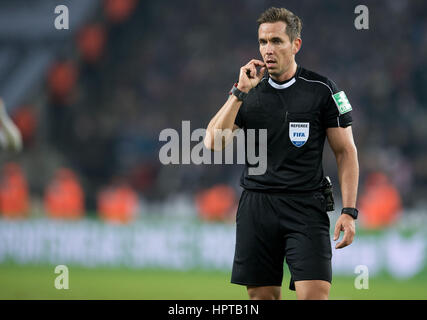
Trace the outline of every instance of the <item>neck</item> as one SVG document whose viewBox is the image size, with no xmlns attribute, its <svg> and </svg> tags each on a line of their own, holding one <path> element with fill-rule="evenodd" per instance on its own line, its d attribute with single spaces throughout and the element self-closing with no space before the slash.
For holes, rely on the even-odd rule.
<svg viewBox="0 0 427 320">
<path fill-rule="evenodd" d="M 297 65 L 295 61 L 294 60 L 291 64 L 291 65 L 285 72 L 278 76 L 275 76 L 271 75 L 271 78 L 276 81 L 279 82 L 283 82 L 288 80 L 292 78 L 295 74 L 297 69 Z"/>
</svg>

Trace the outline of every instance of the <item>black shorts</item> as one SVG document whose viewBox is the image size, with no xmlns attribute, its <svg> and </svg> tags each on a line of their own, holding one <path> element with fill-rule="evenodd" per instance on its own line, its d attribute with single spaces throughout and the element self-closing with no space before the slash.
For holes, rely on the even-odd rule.
<svg viewBox="0 0 427 320">
<path fill-rule="evenodd" d="M 322 193 L 318 192 L 307 194 L 292 194 L 257 192 L 244 190 L 240 199 L 236 220 L 236 247 L 231 279 L 232 283 L 250 286 L 281 286 L 283 277 L 283 265 L 285 257 L 291 274 L 289 289 L 295 290 L 294 281 L 307 280 L 319 280 L 332 281 L 332 273 L 331 262 L 332 254 L 330 236 L 330 222 L 326 210 L 325 198 Z"/>
</svg>

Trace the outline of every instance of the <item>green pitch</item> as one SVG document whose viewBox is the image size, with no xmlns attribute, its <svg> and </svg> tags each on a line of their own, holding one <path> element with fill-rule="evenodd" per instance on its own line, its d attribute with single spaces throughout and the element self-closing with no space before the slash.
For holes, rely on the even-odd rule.
<svg viewBox="0 0 427 320">
<path fill-rule="evenodd" d="M 186 300 L 196 299 L 200 300 L 247 299 L 245 287 L 229 284 L 230 274 L 223 272 L 191 271 L 182 272 L 176 271 L 119 269 L 91 269 L 69 266 L 69 290 L 56 290 L 54 284 L 55 278 L 59 275 L 54 273 L 54 266 L 19 266 L 7 264 L 8 265 L 0 265 L 0 299 L 121 299 Z M 427 299 L 427 277 L 423 276 L 416 279 L 401 281 L 382 276 L 369 279 L 369 290 L 358 290 L 354 288 L 354 277 L 334 277 L 330 297 L 332 299 Z M 295 293 L 287 289 L 289 277 L 286 274 L 283 289 L 283 299 L 295 299 Z"/>
</svg>

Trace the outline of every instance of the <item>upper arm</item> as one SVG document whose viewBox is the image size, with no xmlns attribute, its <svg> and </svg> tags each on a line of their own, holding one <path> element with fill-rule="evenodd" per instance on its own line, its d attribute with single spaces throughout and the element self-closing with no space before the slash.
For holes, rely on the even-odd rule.
<svg viewBox="0 0 427 320">
<path fill-rule="evenodd" d="M 352 116 L 352 107 L 348 99 L 343 91 L 331 80 L 327 80 L 326 83 L 329 88 L 328 90 L 325 90 L 326 95 L 325 96 L 323 111 L 323 123 L 326 128 L 337 127 L 342 127 L 344 128 L 351 125 L 353 121 Z M 335 99 L 334 96 L 338 93 L 340 93 Z M 341 106 L 339 110 L 339 103 Z"/>
<path fill-rule="evenodd" d="M 350 151 L 356 151 L 356 147 L 355 145 L 351 125 L 344 128 L 340 127 L 335 127 L 327 128 L 326 133 L 328 140 L 329 144 L 335 155 L 345 152 Z"/>
</svg>

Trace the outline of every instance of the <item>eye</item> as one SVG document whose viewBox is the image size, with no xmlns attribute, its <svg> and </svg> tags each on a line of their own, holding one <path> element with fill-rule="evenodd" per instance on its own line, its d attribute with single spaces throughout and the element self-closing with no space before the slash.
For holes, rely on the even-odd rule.
<svg viewBox="0 0 427 320">
<path fill-rule="evenodd" d="M 267 42 L 263 39 L 260 39 L 259 42 L 260 45 L 265 45 L 266 43 Z"/>
</svg>

